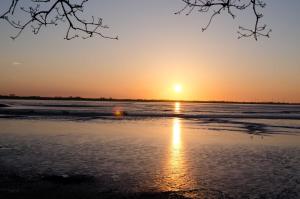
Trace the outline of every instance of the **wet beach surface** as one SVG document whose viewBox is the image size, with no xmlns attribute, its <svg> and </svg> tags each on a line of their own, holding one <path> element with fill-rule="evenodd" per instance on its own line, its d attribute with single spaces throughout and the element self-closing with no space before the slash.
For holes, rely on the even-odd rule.
<svg viewBox="0 0 300 199">
<path fill-rule="evenodd" d="M 0 198 L 296 198 L 300 198 L 300 123 L 299 119 L 230 118 L 215 117 L 211 118 L 149 117 L 144 118 L 113 117 L 101 118 L 63 117 L 43 117 L 39 116 L 29 117 L 9 117 L 3 114 L 0 123 Z"/>
</svg>

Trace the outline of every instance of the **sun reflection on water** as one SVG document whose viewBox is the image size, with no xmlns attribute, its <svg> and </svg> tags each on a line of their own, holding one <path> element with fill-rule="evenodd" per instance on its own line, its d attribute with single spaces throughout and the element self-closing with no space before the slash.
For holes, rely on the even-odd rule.
<svg viewBox="0 0 300 199">
<path fill-rule="evenodd" d="M 180 152 L 181 142 L 181 127 L 180 120 L 178 118 L 174 118 L 173 122 L 173 126 L 172 143 L 172 150 L 173 154 L 175 152 L 177 152 L 175 153 Z"/>
<path fill-rule="evenodd" d="M 180 102 L 175 102 L 174 107 L 174 112 L 176 113 L 180 113 L 181 109 L 181 105 Z"/>
<path fill-rule="evenodd" d="M 168 155 L 165 167 L 164 179 L 162 183 L 161 184 L 161 188 L 165 191 L 174 191 L 183 189 L 187 187 L 190 187 L 190 180 L 188 176 L 185 160 L 184 153 L 184 146 L 182 140 L 182 134 L 181 121 L 178 117 L 173 119 L 172 128 L 172 134 L 170 142 L 169 150 L 168 151 Z"/>
</svg>

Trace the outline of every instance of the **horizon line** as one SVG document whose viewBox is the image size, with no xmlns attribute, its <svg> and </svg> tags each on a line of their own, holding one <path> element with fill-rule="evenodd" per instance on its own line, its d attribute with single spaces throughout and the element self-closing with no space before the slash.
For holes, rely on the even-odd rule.
<svg viewBox="0 0 300 199">
<path fill-rule="evenodd" d="M 90 97 L 70 96 L 66 97 L 60 96 L 37 96 L 33 95 L 27 96 L 20 96 L 12 94 L 8 95 L 1 95 L 0 93 L 0 99 L 5 99 L 36 100 L 63 100 L 94 101 L 117 101 L 148 102 L 174 102 L 195 103 L 217 103 L 238 104 L 269 104 L 296 105 L 300 105 L 300 102 L 291 102 L 269 101 L 247 101 L 217 100 L 185 100 L 163 99 L 152 99 L 130 98 L 123 98 L 101 97 Z"/>
</svg>

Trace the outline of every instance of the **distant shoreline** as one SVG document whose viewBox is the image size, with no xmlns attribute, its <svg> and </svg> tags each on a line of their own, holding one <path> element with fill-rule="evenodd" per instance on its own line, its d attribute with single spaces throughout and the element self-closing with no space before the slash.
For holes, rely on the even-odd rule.
<svg viewBox="0 0 300 199">
<path fill-rule="evenodd" d="M 195 100 L 174 100 L 154 99 L 128 99 L 108 98 L 101 97 L 99 98 L 93 98 L 73 97 L 74 96 L 66 97 L 55 97 L 35 96 L 24 96 L 4 95 L 0 95 L 0 99 L 4 99 L 23 100 L 54 100 L 75 101 L 110 101 L 131 102 L 174 102 L 195 103 L 213 103 L 234 104 L 261 104 L 282 105 L 300 105 L 300 101 L 299 103 L 279 102 L 250 102 L 244 101 L 246 102 L 236 101 L 227 101 L 209 100 L 205 101 Z"/>
</svg>

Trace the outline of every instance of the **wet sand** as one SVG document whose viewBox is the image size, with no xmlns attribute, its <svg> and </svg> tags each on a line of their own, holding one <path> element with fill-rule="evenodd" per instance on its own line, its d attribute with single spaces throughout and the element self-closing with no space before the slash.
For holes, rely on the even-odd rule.
<svg viewBox="0 0 300 199">
<path fill-rule="evenodd" d="M 300 188 L 300 141 L 297 129 L 281 128 L 290 124 L 286 121 L 276 122 L 280 127 L 273 128 L 274 122 L 265 120 L 263 128 L 251 124 L 259 124 L 260 120 L 248 121 L 223 122 L 212 120 L 191 120 L 176 118 L 133 120 L 105 120 L 101 119 L 93 120 L 41 119 L 0 119 L 0 198 L 299 198 Z"/>
</svg>

